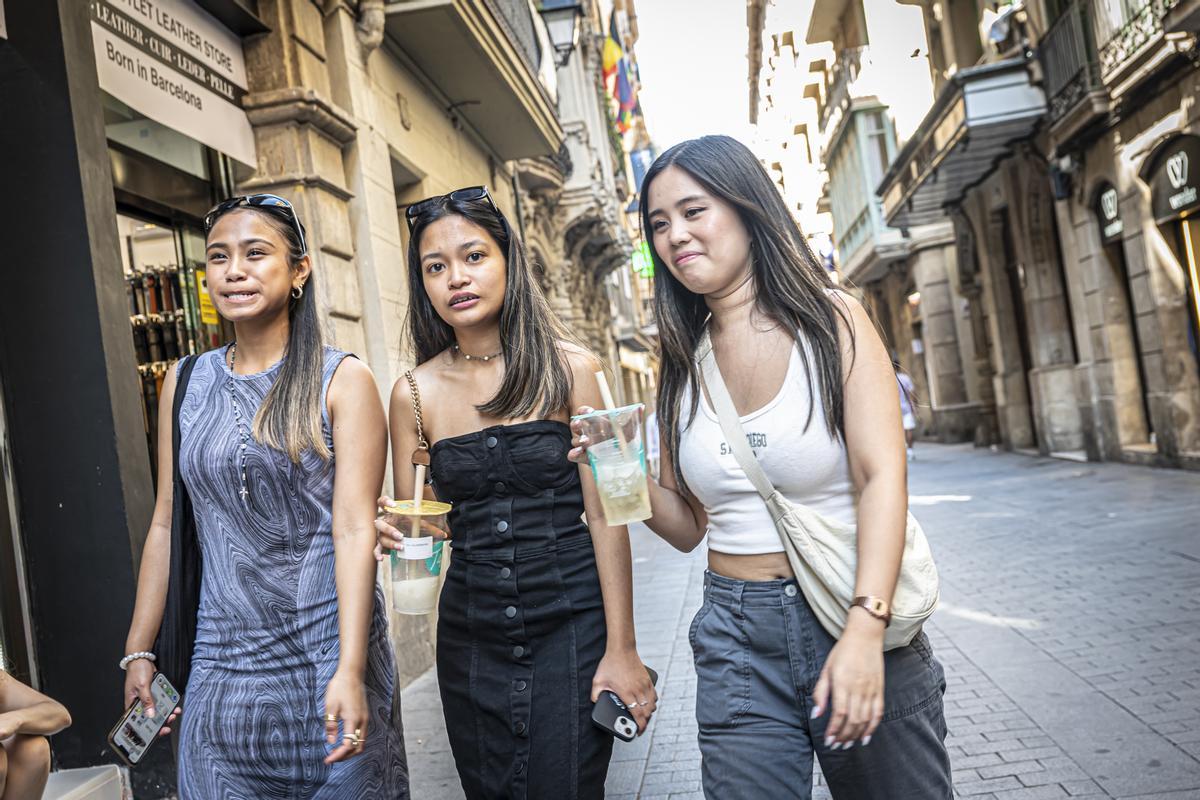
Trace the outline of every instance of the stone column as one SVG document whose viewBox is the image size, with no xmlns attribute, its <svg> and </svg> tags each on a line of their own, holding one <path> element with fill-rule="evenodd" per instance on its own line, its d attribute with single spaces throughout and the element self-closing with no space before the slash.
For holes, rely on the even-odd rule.
<svg viewBox="0 0 1200 800">
<path fill-rule="evenodd" d="M 1013 295 L 1005 262 L 1006 245 L 1004 240 L 1003 217 L 990 209 L 981 192 L 966 211 L 976 231 L 982 231 L 982 245 L 978 250 L 980 267 L 982 311 L 987 330 L 978 340 L 991 343 L 990 366 L 980 368 L 980 375 L 991 374 L 1000 440 L 1010 447 L 1028 448 L 1036 446 L 1027 381 L 1018 338 L 1019 334 L 1013 307 Z"/>
<path fill-rule="evenodd" d="M 920 294 L 926 371 L 928 379 L 935 435 L 942 442 L 962 441 L 973 437 L 974 409 L 968 406 L 968 397 L 959 348 L 955 295 L 951 281 L 954 252 L 951 227 L 945 225 L 943 230 L 927 231 L 923 242 L 914 235 L 914 251 L 909 260 L 911 275 Z"/>
<path fill-rule="evenodd" d="M 349 202 L 353 195 L 347 185 L 344 149 L 355 141 L 357 125 L 349 114 L 333 103 L 322 14 L 314 4 L 305 0 L 261 0 L 258 11 L 272 33 L 247 40 L 245 47 L 250 94 L 243 101 L 256 135 L 259 163 L 254 175 L 238 187 L 241 192 L 273 192 L 287 197 L 295 204 L 308 229 L 309 248 L 314 262 L 313 280 L 322 294 L 327 334 L 335 345 L 354 352 L 365 353 L 365 338 L 361 323 L 363 314 Z"/>
<path fill-rule="evenodd" d="M 1034 157 L 1013 159 L 1005 165 L 1004 176 L 1009 201 L 1011 232 L 1023 285 L 1020 289 L 1028 332 L 1031 367 L 1029 378 L 1041 449 L 1045 452 L 1084 450 L 1083 428 L 1075 381 L 1077 358 L 1071 312 L 1064 284 L 1048 177 L 1043 165 Z"/>
</svg>

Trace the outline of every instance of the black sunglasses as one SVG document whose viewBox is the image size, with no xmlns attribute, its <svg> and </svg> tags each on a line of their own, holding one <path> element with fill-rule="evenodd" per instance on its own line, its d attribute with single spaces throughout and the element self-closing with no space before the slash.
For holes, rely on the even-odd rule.
<svg viewBox="0 0 1200 800">
<path fill-rule="evenodd" d="M 206 214 L 203 221 L 205 234 L 208 234 L 219 217 L 231 210 L 241 207 L 254 207 L 278 213 L 287 220 L 297 234 L 302 253 L 307 255 L 307 246 L 303 228 L 291 203 L 282 197 L 272 194 L 255 194 L 253 195 L 233 197 L 221 202 Z"/>
<path fill-rule="evenodd" d="M 407 207 L 405 214 L 408 227 L 411 232 L 420 216 L 450 201 L 462 202 L 471 201 L 484 201 L 498 218 L 503 221 L 503 216 L 485 186 L 473 186 L 456 190 L 444 195 L 434 196 L 417 202 Z"/>
</svg>

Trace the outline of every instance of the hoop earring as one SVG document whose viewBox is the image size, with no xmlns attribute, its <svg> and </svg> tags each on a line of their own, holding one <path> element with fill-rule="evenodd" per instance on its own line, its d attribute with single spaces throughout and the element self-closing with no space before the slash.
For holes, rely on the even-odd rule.
<svg viewBox="0 0 1200 800">
<path fill-rule="evenodd" d="M 291 297 L 295 300 L 299 300 L 303 295 L 303 285 L 292 288 Z"/>
</svg>

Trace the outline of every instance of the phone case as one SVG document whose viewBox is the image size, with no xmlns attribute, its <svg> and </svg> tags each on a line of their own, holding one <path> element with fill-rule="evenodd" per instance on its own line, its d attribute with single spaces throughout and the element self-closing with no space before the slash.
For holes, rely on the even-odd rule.
<svg viewBox="0 0 1200 800">
<path fill-rule="evenodd" d="M 162 673 L 156 673 L 151 685 L 151 692 L 157 714 L 153 720 L 145 716 L 142 701 L 137 699 L 121 717 L 108 735 L 108 741 L 115 754 L 129 766 L 136 766 L 159 735 L 171 713 L 178 705 L 180 697 L 176 689 Z"/>
<path fill-rule="evenodd" d="M 592 718 L 594 724 L 610 733 L 623 741 L 630 742 L 637 736 L 637 724 L 627 707 L 614 692 L 607 690 L 601 693 L 600 697 L 593 707 Z M 653 669 L 646 667 L 653 685 L 657 683 L 657 674 Z"/>
</svg>

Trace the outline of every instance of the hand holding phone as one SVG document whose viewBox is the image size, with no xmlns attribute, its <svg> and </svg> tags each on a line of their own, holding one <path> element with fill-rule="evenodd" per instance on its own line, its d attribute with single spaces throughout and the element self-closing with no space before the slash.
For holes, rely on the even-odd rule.
<svg viewBox="0 0 1200 800">
<path fill-rule="evenodd" d="M 610 733 L 617 738 L 627 742 L 632 741 L 638 734 L 638 728 L 637 724 L 625 703 L 611 690 L 606 690 L 601 692 L 599 697 L 593 707 L 592 720 L 594 724 Z M 657 673 L 652 669 L 646 666 L 652 685 L 657 683 Z"/>
<path fill-rule="evenodd" d="M 154 674 L 149 687 L 154 716 L 149 716 L 146 706 L 140 698 L 134 700 L 110 732 L 107 740 L 114 751 L 129 767 L 139 763 L 151 745 L 177 713 L 180 695 L 167 678 L 160 672 Z"/>
</svg>

